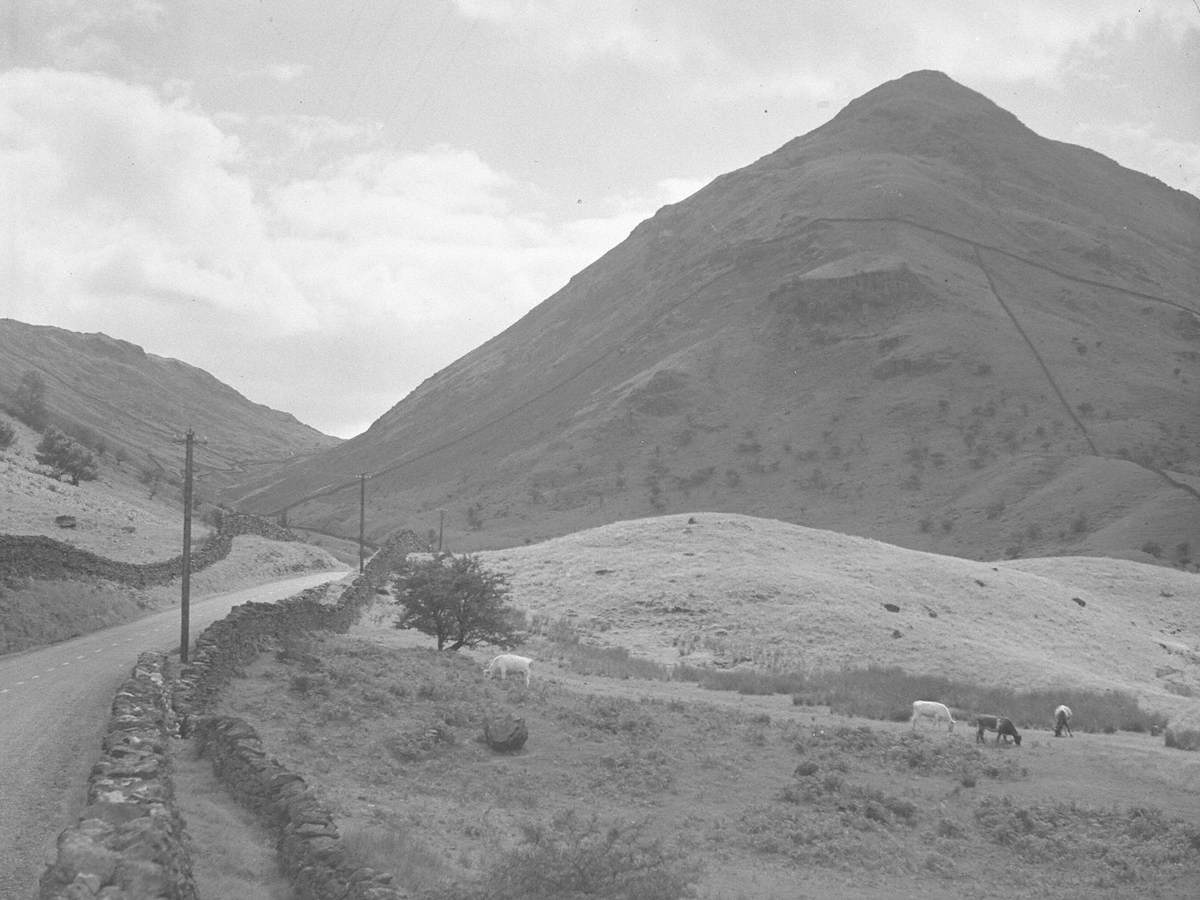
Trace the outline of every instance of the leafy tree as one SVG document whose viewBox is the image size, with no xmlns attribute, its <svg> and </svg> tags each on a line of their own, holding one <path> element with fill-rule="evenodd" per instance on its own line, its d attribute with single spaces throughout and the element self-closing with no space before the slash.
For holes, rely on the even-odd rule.
<svg viewBox="0 0 1200 900">
<path fill-rule="evenodd" d="M 523 618 L 518 611 L 505 604 L 509 589 L 506 576 L 485 570 L 477 557 L 444 553 L 422 561 L 407 560 L 395 579 L 397 589 L 395 593 L 404 609 L 395 622 L 396 627 L 402 629 L 414 628 L 436 638 L 438 649 L 456 650 L 464 646 L 472 647 L 485 642 L 508 648 L 520 643 Z"/>
<path fill-rule="evenodd" d="M 35 457 L 38 462 L 52 468 L 55 478 L 60 478 L 63 474 L 70 476 L 72 484 L 77 485 L 80 480 L 94 480 L 98 473 L 95 458 L 90 451 L 53 426 L 47 428 L 35 451 Z"/>
<path fill-rule="evenodd" d="M 14 395 L 18 416 L 30 426 L 39 430 L 45 427 L 48 417 L 48 412 L 45 404 L 46 384 L 41 374 L 33 370 L 29 370 L 24 373 Z"/>
</svg>

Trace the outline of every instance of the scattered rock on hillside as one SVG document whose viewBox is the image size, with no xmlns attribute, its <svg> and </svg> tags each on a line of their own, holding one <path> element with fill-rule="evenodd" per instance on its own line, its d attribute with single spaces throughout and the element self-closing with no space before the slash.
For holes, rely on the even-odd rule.
<svg viewBox="0 0 1200 900">
<path fill-rule="evenodd" d="M 484 739 L 493 750 L 499 752 L 514 752 L 521 749 L 527 740 L 528 732 L 523 718 L 514 717 L 509 714 L 488 716 L 485 720 L 484 727 Z"/>
</svg>

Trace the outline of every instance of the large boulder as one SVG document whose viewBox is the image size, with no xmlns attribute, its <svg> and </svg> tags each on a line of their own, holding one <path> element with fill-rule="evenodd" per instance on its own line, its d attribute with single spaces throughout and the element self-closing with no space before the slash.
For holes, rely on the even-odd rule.
<svg viewBox="0 0 1200 900">
<path fill-rule="evenodd" d="M 498 752 L 514 752 L 521 749 L 527 740 L 528 732 L 523 718 L 513 716 L 509 714 L 487 716 L 484 723 L 484 739 L 491 748 Z"/>
</svg>

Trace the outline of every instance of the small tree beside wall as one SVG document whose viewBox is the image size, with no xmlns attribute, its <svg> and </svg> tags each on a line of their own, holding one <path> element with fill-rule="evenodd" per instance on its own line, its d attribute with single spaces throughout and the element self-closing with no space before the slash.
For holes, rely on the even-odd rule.
<svg viewBox="0 0 1200 900">
<path fill-rule="evenodd" d="M 393 592 L 403 609 L 394 625 L 401 629 L 414 628 L 435 638 L 439 649 L 455 650 L 487 643 L 507 648 L 522 642 L 523 615 L 506 603 L 509 590 L 506 576 L 485 570 L 476 556 L 443 553 L 428 560 L 406 560 L 402 568 L 395 574 Z"/>
</svg>

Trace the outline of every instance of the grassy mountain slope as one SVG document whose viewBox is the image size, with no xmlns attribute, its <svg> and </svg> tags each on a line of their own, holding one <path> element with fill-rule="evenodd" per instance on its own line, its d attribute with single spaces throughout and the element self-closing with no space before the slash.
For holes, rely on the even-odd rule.
<svg viewBox="0 0 1200 900">
<path fill-rule="evenodd" d="M 746 512 L 974 558 L 1064 553 L 1154 559 L 1187 565 L 1200 538 L 1199 451 L 1200 318 L 1194 287 L 1200 280 L 1200 201 L 1088 150 L 1043 139 L 985 98 L 934 72 L 917 72 L 882 86 L 853 102 L 827 124 L 660 212 L 513 326 L 419 386 L 362 435 L 335 448 L 243 482 L 229 494 L 247 507 L 346 535 L 358 532 L 358 472 L 373 472 L 366 511 L 369 533 L 437 528 L 444 508 L 447 534 L 457 547 L 501 547 L 619 519 L 697 508 Z"/>
<path fill-rule="evenodd" d="M 39 434 L 0 412 L 0 423 L 14 427 L 14 444 L 0 450 L 0 534 L 44 536 L 111 560 L 140 564 L 159 562 L 181 555 L 183 540 L 182 504 L 177 491 L 167 484 L 144 484 L 132 463 L 119 463 L 109 453 L 101 460 L 97 479 L 74 485 L 49 477 L 33 457 Z M 179 581 L 140 589 L 102 579 L 18 577 L 0 578 L 0 654 L 40 646 L 131 620 L 180 603 Z M 191 596 L 200 597 L 250 586 L 302 572 L 339 568 L 341 564 L 325 551 L 306 543 L 271 541 L 251 534 L 236 537 L 230 555 L 213 565 L 192 573 Z M 200 508 L 193 518 L 191 538 L 196 550 L 212 535 Z M 68 515 L 74 521 L 71 528 L 58 527 L 55 518 Z"/>
<path fill-rule="evenodd" d="M 45 402 L 52 424 L 82 426 L 103 441 L 107 449 L 138 467 L 173 474 L 182 469 L 183 449 L 178 442 L 190 426 L 205 443 L 195 454 L 195 467 L 216 487 L 252 468 L 332 446 L 339 440 L 322 434 L 286 414 L 252 402 L 205 371 L 178 361 L 146 353 L 138 346 L 100 334 L 82 334 L 47 326 L 35 326 L 0 318 L 0 401 L 9 402 L 26 372 L 37 372 L 45 383 Z"/>
</svg>

